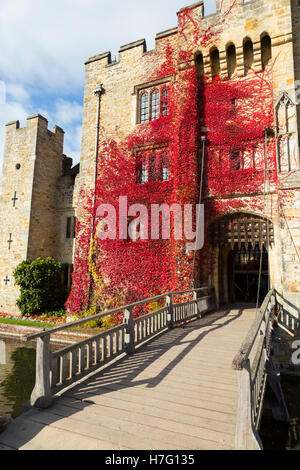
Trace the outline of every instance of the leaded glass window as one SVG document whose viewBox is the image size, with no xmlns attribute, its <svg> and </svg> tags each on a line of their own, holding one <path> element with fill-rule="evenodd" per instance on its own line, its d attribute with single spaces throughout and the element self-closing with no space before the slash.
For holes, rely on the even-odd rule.
<svg viewBox="0 0 300 470">
<path fill-rule="evenodd" d="M 151 120 L 154 120 L 158 118 L 159 116 L 159 92 L 158 90 L 154 90 L 151 94 Z"/>
</svg>

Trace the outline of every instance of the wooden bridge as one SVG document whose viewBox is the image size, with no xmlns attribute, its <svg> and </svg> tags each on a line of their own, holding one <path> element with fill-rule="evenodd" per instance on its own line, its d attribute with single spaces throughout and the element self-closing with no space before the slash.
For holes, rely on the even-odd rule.
<svg viewBox="0 0 300 470">
<path fill-rule="evenodd" d="M 281 308 L 280 298 L 273 290 L 268 294 L 259 312 L 255 309 L 240 307 L 216 311 L 213 289 L 204 288 L 191 291 L 170 293 L 107 312 L 33 335 L 27 336 L 27 340 L 37 339 L 36 384 L 31 397 L 32 408 L 16 419 L 0 437 L 0 449 L 78 449 L 131 450 L 248 449 L 261 449 L 262 445 L 258 434 L 267 377 L 277 375 L 270 366 L 270 355 L 272 327 L 275 320 L 291 330 L 299 324 L 299 320 Z M 63 329 L 124 311 L 124 323 L 89 339 L 55 352 L 49 351 L 50 335 Z M 163 307 L 134 320 L 134 311 L 154 303 L 160 303 Z"/>
</svg>

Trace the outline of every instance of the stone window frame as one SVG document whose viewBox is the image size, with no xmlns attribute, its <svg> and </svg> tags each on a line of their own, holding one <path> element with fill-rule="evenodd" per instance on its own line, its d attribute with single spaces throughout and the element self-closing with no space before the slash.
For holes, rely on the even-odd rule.
<svg viewBox="0 0 300 470">
<path fill-rule="evenodd" d="M 170 177 L 169 157 L 168 152 L 168 142 L 163 144 L 159 144 L 140 146 L 133 149 L 136 159 L 137 179 L 136 177 L 137 184 L 143 184 L 151 182 L 164 182 L 169 181 Z M 167 172 L 167 179 L 163 179 Z M 142 177 L 142 172 L 144 171 L 143 175 L 147 177 L 145 178 Z M 157 153 L 161 153 L 160 154 L 158 159 Z"/>
<path fill-rule="evenodd" d="M 76 217 L 74 216 L 67 216 L 66 219 L 66 224 L 65 239 L 68 240 L 72 240 L 76 238 Z"/>
<path fill-rule="evenodd" d="M 173 74 L 165 77 L 138 85 L 134 87 L 133 95 L 137 95 L 137 103 L 136 110 L 137 108 L 136 117 L 136 123 L 139 124 L 152 121 L 162 116 L 167 116 L 169 113 L 169 106 L 168 109 L 168 114 L 163 114 L 164 105 L 162 101 L 164 97 L 163 94 L 169 87 Z M 142 114 L 141 116 L 142 108 L 142 97 L 146 95 L 148 93 L 148 120 L 142 120 Z M 151 96 L 158 91 L 159 93 L 159 99 L 156 105 L 157 111 L 154 118 L 152 118 L 153 114 Z"/>
</svg>

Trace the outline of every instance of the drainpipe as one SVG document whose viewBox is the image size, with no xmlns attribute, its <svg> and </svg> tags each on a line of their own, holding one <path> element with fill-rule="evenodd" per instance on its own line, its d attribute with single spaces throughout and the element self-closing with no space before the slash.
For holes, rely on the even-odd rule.
<svg viewBox="0 0 300 470">
<path fill-rule="evenodd" d="M 96 122 L 96 134 L 95 143 L 94 166 L 94 177 L 93 194 L 92 209 L 91 230 L 90 243 L 90 247 L 92 246 L 94 233 L 95 223 L 95 215 L 96 193 L 97 178 L 98 160 L 99 144 L 100 124 L 100 120 L 101 100 L 102 96 L 105 92 L 102 84 L 99 84 L 95 90 L 94 89 L 94 93 L 98 99 L 97 107 Z M 89 298 L 88 302 L 90 302 L 91 292 L 92 276 L 90 272 L 89 285 Z"/>
</svg>

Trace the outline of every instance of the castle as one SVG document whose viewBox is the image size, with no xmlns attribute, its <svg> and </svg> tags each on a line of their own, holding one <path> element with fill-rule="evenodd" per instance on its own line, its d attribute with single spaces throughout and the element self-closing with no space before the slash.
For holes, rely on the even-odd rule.
<svg viewBox="0 0 300 470">
<path fill-rule="evenodd" d="M 83 204 L 82 192 L 93 194 L 94 202 L 115 202 L 118 196 L 127 195 L 130 201 L 197 203 L 200 197 L 206 212 L 206 242 L 204 251 L 195 254 L 185 252 L 183 243 L 172 241 L 118 241 L 111 245 L 96 245 L 99 256 L 94 262 L 102 277 L 101 291 L 106 298 L 112 292 L 122 294 L 127 301 L 165 291 L 186 288 L 203 283 L 214 285 L 219 304 L 237 301 L 254 301 L 253 288 L 260 283 L 262 295 L 273 286 L 291 303 L 300 305 L 300 205 L 299 131 L 300 121 L 297 92 L 300 85 L 300 3 L 296 0 L 217 0 L 217 13 L 205 16 L 202 1 L 184 8 L 178 14 L 178 26 L 157 34 L 155 50 L 147 51 L 145 39 L 121 46 L 118 60 L 113 61 L 110 51 L 91 58 L 86 63 L 82 142 L 80 172 L 63 153 L 63 131 L 58 126 L 50 133 L 45 119 L 40 115 L 29 117 L 26 128 L 20 129 L 18 122 L 8 123 L 4 160 L 0 206 L 1 241 L 0 246 L 1 311 L 17 313 L 15 302 L 18 292 L 13 282 L 12 271 L 21 260 L 50 255 L 65 265 L 65 283 L 69 286 L 74 263 L 73 292 L 78 311 L 86 306 L 90 281 L 88 250 L 82 244 L 82 239 L 90 239 L 95 220 L 92 209 L 86 223 L 80 219 L 75 250 L 74 231 L 75 216 L 82 220 Z"/>
</svg>

